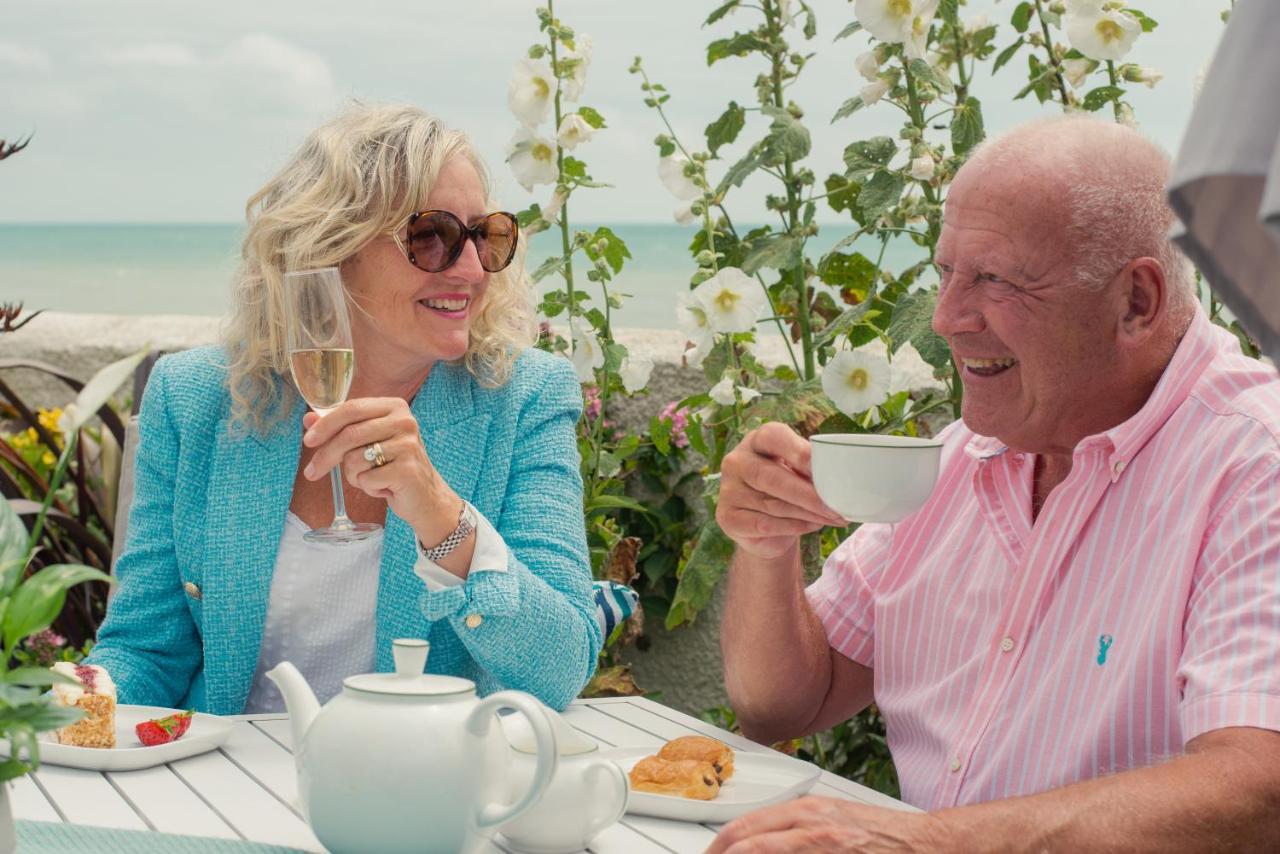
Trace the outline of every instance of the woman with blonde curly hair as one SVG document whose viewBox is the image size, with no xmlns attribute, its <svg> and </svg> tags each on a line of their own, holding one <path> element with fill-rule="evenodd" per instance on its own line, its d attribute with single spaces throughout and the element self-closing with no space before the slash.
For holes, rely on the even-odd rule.
<svg viewBox="0 0 1280 854">
<path fill-rule="evenodd" d="M 482 691 L 521 688 L 559 709 L 576 696 L 592 672 L 603 639 L 595 614 L 582 514 L 575 427 L 582 406 L 579 387 L 569 362 L 531 348 L 535 327 L 515 217 L 493 209 L 485 170 L 468 139 L 416 108 L 356 106 L 312 133 L 284 169 L 250 200 L 236 304 L 224 343 L 162 358 L 151 375 L 141 407 L 135 497 L 113 598 L 90 661 L 111 671 L 123 703 L 186 707 L 223 714 L 280 709 L 283 703 L 265 673 L 282 659 L 294 662 L 326 701 L 352 673 L 392 669 L 391 638 L 430 639 L 429 671 L 471 677 Z M 307 408 L 289 381 L 283 286 L 286 271 L 339 266 L 350 309 L 356 368 L 347 402 L 321 417 Z M 340 545 L 307 542 L 304 535 L 333 517 L 329 472 L 337 466 L 344 476 L 348 516 L 384 527 L 368 539 Z"/>
</svg>

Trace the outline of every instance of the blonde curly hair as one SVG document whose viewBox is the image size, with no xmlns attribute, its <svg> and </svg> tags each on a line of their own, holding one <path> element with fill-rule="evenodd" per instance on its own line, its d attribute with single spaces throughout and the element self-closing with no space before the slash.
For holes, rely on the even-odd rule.
<svg viewBox="0 0 1280 854">
<path fill-rule="evenodd" d="M 246 202 L 248 229 L 242 248 L 243 259 L 234 284 L 234 308 L 224 333 L 233 424 L 264 434 L 284 415 L 296 392 L 289 381 L 283 284 L 285 271 L 342 265 L 374 238 L 394 233 L 428 195 L 443 164 L 451 157 L 463 156 L 475 167 L 487 198 L 491 192 L 491 179 L 469 139 L 413 105 L 355 105 L 312 132 L 286 165 Z M 521 234 L 515 258 L 505 270 L 493 274 L 480 311 L 471 324 L 467 350 L 461 361 L 480 384 L 495 388 L 509 380 L 517 358 L 536 338 L 533 289 L 524 272 L 525 242 Z"/>
</svg>

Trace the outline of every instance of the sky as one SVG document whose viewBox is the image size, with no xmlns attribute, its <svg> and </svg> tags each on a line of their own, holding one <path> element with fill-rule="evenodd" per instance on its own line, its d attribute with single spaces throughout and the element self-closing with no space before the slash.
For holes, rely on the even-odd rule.
<svg viewBox="0 0 1280 854">
<path fill-rule="evenodd" d="M 510 210 L 547 199 L 549 186 L 527 193 L 513 179 L 503 159 L 516 122 L 505 106 L 511 69 L 539 37 L 534 0 L 477 0 L 451 3 L 393 0 L 357 3 L 320 0 L 224 0 L 200 4 L 155 0 L 53 0 L 40 4 L 7 0 L 0 32 L 0 139 L 35 134 L 29 148 L 0 165 L 0 223 L 115 222 L 164 223 L 239 222 L 246 199 L 277 169 L 311 129 L 351 100 L 412 102 L 472 135 L 497 180 L 497 199 Z M 657 180 L 654 136 L 662 130 L 658 114 L 644 106 L 638 79 L 626 70 L 639 54 L 651 78 L 670 89 L 669 115 L 678 133 L 693 146 L 730 99 L 749 104 L 761 59 L 728 59 L 707 68 L 704 45 L 754 23 L 747 11 L 705 28 L 701 24 L 720 0 L 559 0 L 555 12 L 567 24 L 593 37 L 594 53 L 582 102 L 602 112 L 609 126 L 578 152 L 596 179 L 615 186 L 575 195 L 575 222 L 668 223 L 677 204 Z M 1224 27 L 1219 16 L 1230 0 L 1148 0 L 1143 7 L 1161 26 L 1141 37 L 1127 59 L 1163 70 L 1165 77 L 1155 89 L 1135 91 L 1132 101 L 1142 129 L 1169 151 L 1177 150 L 1191 107 L 1195 85 Z M 842 169 L 841 152 L 853 140 L 897 131 L 899 113 L 886 103 L 832 125 L 828 118 L 863 85 L 852 61 L 867 46 L 864 35 L 832 42 L 853 16 L 853 4 L 844 0 L 813 0 L 819 35 L 804 48 L 817 53 L 792 91 L 814 136 L 808 164 L 821 177 Z M 1025 80 L 1025 58 L 973 83 L 991 133 L 1053 110 L 1031 99 L 1009 100 Z M 998 46 L 1012 42 L 1012 0 L 971 0 L 961 12 L 967 19 L 983 13 L 999 25 Z M 760 178 L 729 206 L 739 221 L 761 221 L 767 178 Z M 758 123 L 744 131 L 737 150 L 764 132 Z"/>
</svg>

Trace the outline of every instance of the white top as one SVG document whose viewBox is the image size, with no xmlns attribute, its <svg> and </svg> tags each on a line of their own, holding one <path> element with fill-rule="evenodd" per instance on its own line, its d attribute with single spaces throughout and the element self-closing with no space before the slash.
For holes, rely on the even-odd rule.
<svg viewBox="0 0 1280 854">
<path fill-rule="evenodd" d="M 277 553 L 258 662 L 244 713 L 285 712 L 284 701 L 275 685 L 264 674 L 282 661 L 291 661 L 303 675 L 322 704 L 341 692 L 344 678 L 373 671 L 375 662 L 375 618 L 383 535 L 381 531 L 367 539 L 341 545 L 309 543 L 302 538 L 308 527 L 290 511 Z M 507 546 L 490 522 L 472 506 L 477 521 L 476 544 L 469 570 L 507 571 Z M 429 590 L 436 591 L 461 584 L 465 580 L 424 557 L 420 544 L 414 570 Z"/>
</svg>

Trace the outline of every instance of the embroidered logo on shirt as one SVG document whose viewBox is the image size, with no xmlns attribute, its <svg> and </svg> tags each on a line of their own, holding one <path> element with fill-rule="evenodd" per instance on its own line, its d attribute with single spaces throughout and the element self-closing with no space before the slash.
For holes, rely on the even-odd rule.
<svg viewBox="0 0 1280 854">
<path fill-rule="evenodd" d="M 1113 643 L 1113 637 L 1109 634 L 1104 634 L 1099 636 L 1099 651 L 1097 657 L 1097 665 L 1105 665 L 1108 652 Z"/>
</svg>

